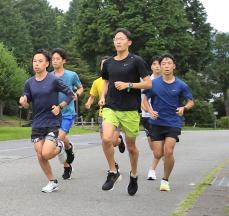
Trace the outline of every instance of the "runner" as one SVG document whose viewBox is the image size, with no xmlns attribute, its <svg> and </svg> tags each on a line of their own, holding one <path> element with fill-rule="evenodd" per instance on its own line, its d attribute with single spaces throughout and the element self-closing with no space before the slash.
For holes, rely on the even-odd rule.
<svg viewBox="0 0 229 216">
<path fill-rule="evenodd" d="M 29 103 L 32 102 L 32 112 L 33 116 L 32 121 L 32 130 L 31 139 L 35 149 L 40 166 L 45 174 L 49 181 L 47 185 L 42 188 L 42 192 L 51 192 L 58 189 L 59 184 L 56 178 L 54 177 L 49 161 L 51 159 L 58 155 L 60 162 L 64 163 L 66 159 L 66 154 L 64 149 L 64 145 L 62 141 L 58 139 L 58 132 L 60 117 L 60 113 L 63 108 L 72 100 L 74 95 L 72 91 L 60 80 L 51 74 L 46 70 L 50 63 L 50 55 L 45 49 L 41 49 L 36 51 L 32 58 L 33 68 L 35 75 L 26 81 L 23 96 L 20 97 L 19 102 L 24 108 L 29 108 Z M 65 100 L 59 103 L 58 102 L 58 92 L 60 91 L 66 94 Z"/>
<path fill-rule="evenodd" d="M 178 137 L 181 133 L 183 117 L 184 112 L 192 108 L 194 105 L 192 94 L 187 84 L 178 78 L 174 76 L 174 71 L 176 67 L 176 63 L 174 58 L 171 54 L 166 54 L 161 57 L 160 62 L 162 72 L 162 76 L 157 78 L 152 81 L 152 89 L 145 91 L 147 97 L 144 97 L 143 102 L 146 109 L 150 114 L 152 118 L 149 120 L 150 126 L 149 131 L 149 135 L 152 141 L 152 145 L 154 146 L 154 157 L 159 160 L 164 154 L 164 175 L 161 181 L 160 190 L 163 191 L 170 191 L 169 177 L 172 171 L 174 164 L 174 157 L 173 152 L 175 147 L 175 143 L 179 141 Z M 181 105 L 184 99 L 186 102 L 185 106 Z M 151 107 L 150 105 L 148 99 L 152 100 L 151 101 Z"/>
<path fill-rule="evenodd" d="M 100 77 L 94 81 L 91 88 L 90 93 L 90 95 L 87 102 L 86 101 L 85 108 L 89 110 L 94 101 L 97 96 L 100 99 L 103 92 L 104 80 L 103 81 L 102 77 Z M 114 147 L 118 146 L 120 153 L 124 153 L 125 151 L 125 143 L 124 143 L 122 135 L 120 133 L 120 128 L 117 128 L 114 134 L 113 141 L 113 143 Z M 102 106 L 100 106 L 99 113 L 98 121 L 100 130 L 100 135 L 102 140 L 102 131 L 103 133 L 102 126 Z M 107 56 L 103 56 L 100 63 L 100 70 L 102 70 L 103 65 L 104 61 L 108 59 L 109 57 Z M 119 167 L 117 163 L 115 163 L 116 168 L 119 169 Z"/>
<path fill-rule="evenodd" d="M 160 58 L 160 56 L 153 56 L 150 61 L 150 66 L 152 74 L 150 77 L 151 81 L 152 80 L 160 76 L 161 76 L 161 70 L 159 62 Z M 149 145 L 153 153 L 153 147 L 149 134 L 149 124 L 150 114 L 146 111 L 145 110 L 143 103 L 142 104 L 142 122 L 144 129 L 145 130 Z M 159 161 L 158 159 L 154 157 L 152 161 L 152 163 L 148 172 L 147 180 L 156 180 L 156 173 L 155 171 Z M 145 95 L 143 93 L 142 95 L 142 100 Z"/>
<path fill-rule="evenodd" d="M 125 135 L 126 145 L 129 152 L 130 162 L 131 166 L 130 177 L 128 188 L 129 195 L 133 195 L 138 191 L 137 176 L 137 165 L 139 152 L 136 146 L 136 140 L 139 130 L 140 117 L 139 112 L 141 108 L 141 89 L 147 89 L 151 88 L 151 81 L 149 75 L 149 71 L 145 62 L 142 58 L 131 53 L 129 53 L 129 48 L 132 43 L 131 38 L 131 34 L 127 29 L 121 28 L 115 31 L 113 40 L 115 48 L 117 52 L 115 56 L 105 61 L 102 71 L 102 77 L 105 81 L 104 85 L 103 94 L 99 102 L 100 106 L 104 106 L 103 111 L 103 136 L 102 140 L 104 153 L 108 162 L 109 168 L 107 179 L 101 188 L 104 190 L 112 190 L 116 181 L 121 178 L 119 171 L 115 168 L 114 149 L 112 139 L 114 135 L 116 128 L 120 126 Z"/>
<path fill-rule="evenodd" d="M 71 101 L 69 105 L 63 109 L 61 111 L 62 116 L 60 129 L 59 130 L 59 134 L 58 138 L 62 140 L 63 141 L 65 146 L 65 150 L 67 154 L 67 159 L 65 163 L 64 164 L 64 172 L 62 176 L 64 180 L 72 178 L 71 177 L 72 169 L 71 163 L 73 162 L 74 158 L 73 145 L 69 140 L 67 136 L 76 118 L 76 115 L 74 101 Z M 83 87 L 79 78 L 77 74 L 77 73 L 68 70 L 64 68 L 64 64 L 66 63 L 67 55 L 65 50 L 61 48 L 55 48 L 52 52 L 52 65 L 54 69 L 53 74 L 60 79 L 72 90 L 76 88 L 77 90 L 75 94 L 75 100 L 78 100 L 78 97 L 82 95 L 83 91 Z M 66 95 L 60 92 L 59 95 L 59 101 L 63 101 L 66 96 Z"/>
</svg>

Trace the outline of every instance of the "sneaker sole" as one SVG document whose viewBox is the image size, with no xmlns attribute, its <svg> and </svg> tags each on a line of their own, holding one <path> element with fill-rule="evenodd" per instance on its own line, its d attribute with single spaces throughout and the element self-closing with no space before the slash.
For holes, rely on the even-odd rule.
<svg viewBox="0 0 229 216">
<path fill-rule="evenodd" d="M 153 181 L 157 179 L 157 178 L 148 177 L 147 180 Z"/>
<path fill-rule="evenodd" d="M 43 193 L 49 193 L 59 190 L 59 187 L 54 188 L 52 191 L 48 191 L 42 190 Z"/>
</svg>

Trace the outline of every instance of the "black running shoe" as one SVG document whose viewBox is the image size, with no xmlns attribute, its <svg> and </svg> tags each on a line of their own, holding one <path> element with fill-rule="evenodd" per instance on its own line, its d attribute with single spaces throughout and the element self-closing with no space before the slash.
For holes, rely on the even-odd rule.
<svg viewBox="0 0 229 216">
<path fill-rule="evenodd" d="M 102 189 L 103 190 L 107 190 L 105 191 L 112 190 L 114 188 L 114 184 L 115 184 L 117 180 L 121 180 L 121 176 L 119 172 L 117 170 L 117 173 L 114 173 L 108 172 L 107 179 L 105 183 L 103 184 Z"/>
<path fill-rule="evenodd" d="M 67 157 L 66 161 L 69 165 L 70 164 L 74 161 L 75 155 L 74 157 L 73 146 L 70 142 L 69 144 L 71 145 L 71 148 L 69 149 L 65 149 L 66 153 L 67 153 Z"/>
<path fill-rule="evenodd" d="M 64 180 L 71 179 L 72 167 L 69 163 L 70 166 L 68 167 L 64 167 L 64 172 L 62 176 L 62 177 Z"/>
<path fill-rule="evenodd" d="M 138 184 L 137 183 L 138 177 L 135 178 L 130 175 L 130 179 L 128 187 L 128 194 L 131 196 L 135 195 L 136 191 L 137 193 L 138 188 Z"/>
<path fill-rule="evenodd" d="M 121 140 L 119 145 L 118 146 L 120 153 L 124 153 L 125 151 L 125 144 L 123 140 L 123 137 L 121 135 L 119 136 L 120 140 Z"/>
</svg>

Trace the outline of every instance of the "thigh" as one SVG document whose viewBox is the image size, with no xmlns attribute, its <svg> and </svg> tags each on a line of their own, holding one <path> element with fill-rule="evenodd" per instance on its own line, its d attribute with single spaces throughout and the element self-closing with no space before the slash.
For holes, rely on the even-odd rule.
<svg viewBox="0 0 229 216">
<path fill-rule="evenodd" d="M 115 133 L 116 127 L 112 124 L 107 122 L 103 122 L 103 129 L 102 138 L 108 140 L 113 140 Z"/>
<path fill-rule="evenodd" d="M 34 148 L 37 154 L 38 155 L 42 155 L 42 151 L 43 145 L 45 141 L 43 138 L 42 140 L 40 140 L 34 143 Z"/>
<path fill-rule="evenodd" d="M 166 137 L 164 145 L 164 150 L 165 154 L 169 153 L 173 153 L 173 151 L 175 147 L 176 143 L 176 139 L 171 137 Z"/>
<path fill-rule="evenodd" d="M 140 116 L 138 112 L 136 111 L 120 111 L 116 113 L 118 114 L 117 115 L 121 125 L 122 130 L 125 134 L 125 136 L 129 138 L 133 138 L 137 137 L 137 136 L 139 132 Z"/>
<path fill-rule="evenodd" d="M 168 137 L 175 139 L 177 143 L 178 141 L 179 143 L 179 136 L 181 133 L 181 129 L 180 128 L 172 127 L 168 127 L 166 131 L 165 136 L 166 138 L 170 138 Z"/>
</svg>

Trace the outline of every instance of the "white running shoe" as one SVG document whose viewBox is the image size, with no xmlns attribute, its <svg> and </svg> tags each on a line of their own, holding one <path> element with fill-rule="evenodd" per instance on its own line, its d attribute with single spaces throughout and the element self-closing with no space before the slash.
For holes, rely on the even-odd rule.
<svg viewBox="0 0 229 216">
<path fill-rule="evenodd" d="M 42 192 L 46 193 L 50 193 L 59 189 L 58 187 L 59 185 L 57 180 L 53 180 L 55 181 L 49 181 L 47 185 L 46 186 L 42 188 Z"/>
<path fill-rule="evenodd" d="M 57 140 L 57 147 L 61 148 L 60 149 L 60 151 L 58 155 L 58 158 L 61 164 L 64 164 L 66 162 L 67 156 L 65 150 L 64 142 L 60 140 Z"/>
<path fill-rule="evenodd" d="M 155 170 L 150 169 L 148 172 L 147 180 L 156 180 L 157 179 L 156 176 Z"/>
</svg>

